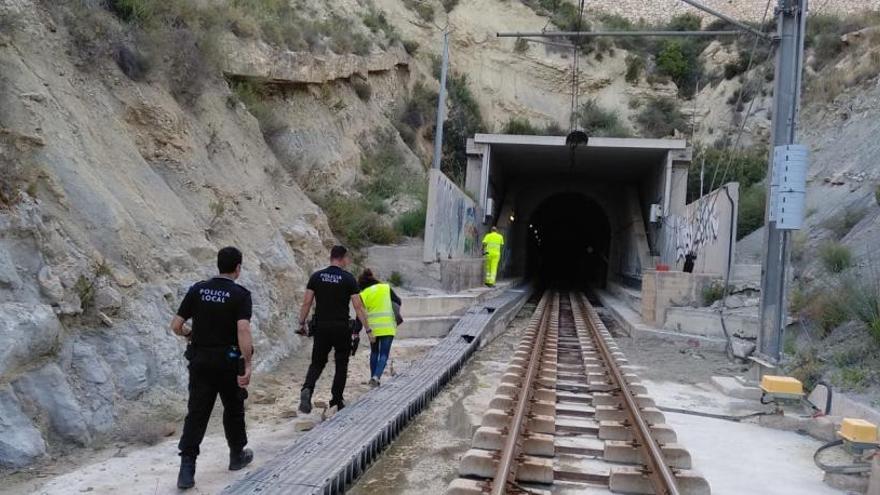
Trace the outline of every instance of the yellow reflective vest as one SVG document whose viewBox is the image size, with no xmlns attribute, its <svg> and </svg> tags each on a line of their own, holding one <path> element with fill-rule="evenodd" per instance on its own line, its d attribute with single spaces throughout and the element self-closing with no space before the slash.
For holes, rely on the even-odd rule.
<svg viewBox="0 0 880 495">
<path fill-rule="evenodd" d="M 368 322 L 374 336 L 378 337 L 387 336 L 395 336 L 397 327 L 391 297 L 391 288 L 389 284 L 379 283 L 371 286 L 361 291 L 360 295 L 367 313 Z"/>
<path fill-rule="evenodd" d="M 488 232 L 484 237 L 482 242 L 484 247 L 485 252 L 491 255 L 500 255 L 504 244 L 504 240 L 503 236 L 499 233 L 495 232 Z"/>
</svg>

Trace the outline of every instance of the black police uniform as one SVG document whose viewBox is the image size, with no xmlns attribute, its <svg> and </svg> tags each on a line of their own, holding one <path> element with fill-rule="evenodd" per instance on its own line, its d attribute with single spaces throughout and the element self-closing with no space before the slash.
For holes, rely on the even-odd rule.
<svg viewBox="0 0 880 495">
<path fill-rule="evenodd" d="M 343 403 L 343 394 L 347 379 L 348 364 L 351 351 L 351 333 L 349 307 L 352 296 L 359 293 L 358 285 L 353 275 L 341 268 L 335 266 L 331 266 L 312 274 L 306 287 L 314 292 L 316 303 L 315 313 L 311 325 L 311 331 L 314 339 L 311 360 L 303 388 L 312 391 L 327 362 L 330 351 L 334 349 L 335 371 L 331 392 L 331 405 Z"/>
<path fill-rule="evenodd" d="M 252 302 L 250 292 L 230 279 L 223 277 L 216 277 L 209 280 L 198 282 L 189 289 L 176 314 L 185 320 L 193 319 L 191 345 L 188 349 L 187 356 L 189 360 L 189 390 L 188 411 L 179 445 L 181 455 L 196 457 L 199 453 L 199 446 L 203 438 L 218 394 L 223 405 L 223 425 L 230 451 L 234 453 L 241 451 L 247 443 L 245 423 L 244 398 L 237 383 L 238 345 L 237 324 L 238 320 L 251 320 Z"/>
</svg>

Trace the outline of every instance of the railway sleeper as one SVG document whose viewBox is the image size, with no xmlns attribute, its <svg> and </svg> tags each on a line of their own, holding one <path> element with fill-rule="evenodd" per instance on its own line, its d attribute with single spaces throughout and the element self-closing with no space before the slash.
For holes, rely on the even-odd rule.
<svg viewBox="0 0 880 495">
<path fill-rule="evenodd" d="M 609 487 L 612 492 L 636 495 L 654 495 L 655 491 L 648 476 L 641 467 L 616 467 L 611 470 L 609 481 Z M 711 495 L 711 489 L 707 480 L 697 472 L 686 470 L 674 471 L 678 491 L 682 495 Z"/>
<path fill-rule="evenodd" d="M 557 414 L 556 404 L 557 403 L 533 398 L 531 402 L 530 410 L 531 414 L 549 415 L 551 416 Z M 505 395 L 496 394 L 490 402 L 489 405 L 490 410 L 500 410 L 507 411 L 512 410 L 515 405 L 517 398 Z"/>
<path fill-rule="evenodd" d="M 620 441 L 606 441 L 603 455 L 603 459 L 610 462 L 615 462 L 627 464 L 637 464 L 642 465 L 646 463 L 644 455 L 644 448 L 641 446 L 635 446 L 632 442 Z M 692 464 L 691 455 L 683 446 L 676 444 L 662 444 L 660 447 L 663 453 L 667 465 L 672 468 L 677 469 L 692 469 Z"/>
<path fill-rule="evenodd" d="M 552 415 L 529 414 L 526 420 L 526 429 L 538 433 L 553 434 L 556 430 L 555 424 L 556 420 L 555 414 L 551 416 Z M 511 422 L 513 415 L 512 413 L 504 410 L 490 409 L 483 414 L 481 426 L 499 428 L 508 428 Z"/>
<path fill-rule="evenodd" d="M 523 435 L 522 452 L 527 455 L 542 457 L 554 457 L 556 452 L 554 435 L 526 431 Z M 500 451 L 503 447 L 508 433 L 505 429 L 492 427 L 481 427 L 475 432 L 472 443 L 472 448 L 487 450 Z"/>
<path fill-rule="evenodd" d="M 599 421 L 598 438 L 602 440 L 609 440 L 631 442 L 634 438 L 631 426 L 619 421 Z M 650 426 L 651 435 L 659 444 L 672 444 L 677 442 L 677 434 L 671 426 L 664 424 L 655 424 Z"/>
<path fill-rule="evenodd" d="M 597 421 L 615 421 L 622 422 L 628 420 L 629 416 L 629 412 L 622 408 L 614 406 L 597 406 L 595 408 L 595 417 Z M 640 409 L 640 415 L 649 425 L 662 424 L 666 423 L 664 414 L 658 409 L 649 407 Z"/>
<path fill-rule="evenodd" d="M 622 406 L 624 401 L 623 400 L 619 393 L 606 393 L 598 392 L 593 394 L 592 403 L 597 406 Z M 640 408 L 656 408 L 656 404 L 653 398 L 644 394 L 634 395 L 634 399 Z"/>
<path fill-rule="evenodd" d="M 482 450 L 471 448 L 463 457 L 460 464 L 459 474 L 466 477 L 493 478 L 497 469 L 499 455 L 497 451 Z M 517 460 L 516 479 L 521 482 L 545 484 L 552 484 L 554 480 L 554 460 L 546 458 L 524 455 Z"/>
</svg>

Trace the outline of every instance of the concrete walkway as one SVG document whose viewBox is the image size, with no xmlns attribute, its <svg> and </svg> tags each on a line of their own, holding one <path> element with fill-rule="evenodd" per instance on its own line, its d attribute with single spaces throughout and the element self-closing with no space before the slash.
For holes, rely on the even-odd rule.
<svg viewBox="0 0 880 495">
<path fill-rule="evenodd" d="M 666 412 L 667 421 L 678 433 L 678 441 L 688 449 L 692 456 L 695 468 L 709 480 L 713 495 L 742 495 L 746 494 L 775 495 L 838 495 L 847 493 L 823 484 L 823 472 L 814 465 L 812 455 L 823 443 L 802 434 L 762 427 L 752 423 L 740 423 L 685 414 Z M 646 381 L 647 390 L 657 401 L 658 406 L 729 415 L 740 415 L 767 409 L 756 401 L 748 401 L 727 397 L 716 390 L 709 384 L 690 384 Z"/>
</svg>

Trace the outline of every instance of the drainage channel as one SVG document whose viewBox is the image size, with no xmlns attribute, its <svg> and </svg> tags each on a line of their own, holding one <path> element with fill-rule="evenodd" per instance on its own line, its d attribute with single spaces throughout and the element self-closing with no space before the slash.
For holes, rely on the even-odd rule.
<svg viewBox="0 0 880 495">
<path fill-rule="evenodd" d="M 458 478 L 449 485 L 447 493 L 453 495 L 520 493 L 571 493 L 580 492 L 673 495 L 708 495 L 711 491 L 707 481 L 692 470 L 690 454 L 676 442 L 676 436 L 619 350 L 596 310 L 584 295 L 547 292 L 543 297 L 473 439 L 472 448 L 461 459 Z"/>
</svg>

